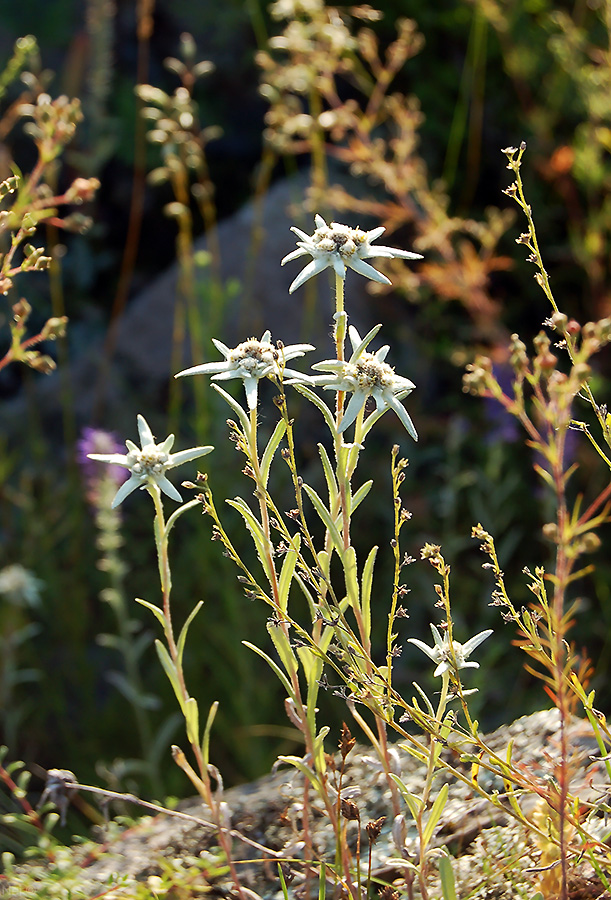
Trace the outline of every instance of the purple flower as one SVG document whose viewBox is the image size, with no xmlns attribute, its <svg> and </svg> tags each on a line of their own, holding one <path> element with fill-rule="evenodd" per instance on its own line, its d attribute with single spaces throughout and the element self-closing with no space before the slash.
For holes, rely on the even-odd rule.
<svg viewBox="0 0 611 900">
<path fill-rule="evenodd" d="M 82 430 L 80 439 L 76 442 L 76 459 L 81 470 L 86 487 L 86 494 L 88 501 L 95 505 L 99 492 L 100 481 L 110 482 L 116 489 L 124 483 L 129 475 L 121 465 L 110 465 L 104 469 L 88 458 L 88 454 L 113 454 L 122 452 L 122 448 L 115 433 L 87 426 Z"/>
</svg>

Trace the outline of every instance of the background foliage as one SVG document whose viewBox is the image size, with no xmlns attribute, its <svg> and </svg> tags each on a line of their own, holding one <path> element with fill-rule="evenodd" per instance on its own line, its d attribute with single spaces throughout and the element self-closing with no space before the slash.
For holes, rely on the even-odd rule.
<svg viewBox="0 0 611 900">
<path fill-rule="evenodd" d="M 374 299 L 396 333 L 413 333 L 418 362 L 396 367 L 418 383 L 414 414 L 422 440 L 410 455 L 410 551 L 415 557 L 425 540 L 440 543 L 453 567 L 455 614 L 470 634 L 499 624 L 481 576 L 481 559 L 469 536 L 471 525 L 480 520 L 495 537 L 516 607 L 528 597 L 519 573 L 551 553 L 540 532 L 546 517 L 527 449 L 509 421 L 492 408 L 461 393 L 462 368 L 480 348 L 494 355 L 502 372 L 501 338 L 516 330 L 527 343 L 548 313 L 527 264 L 514 251 L 518 225 L 484 226 L 488 207 L 505 207 L 501 193 L 508 181 L 500 148 L 527 140 L 529 189 L 556 294 L 580 323 L 609 314 L 609 270 L 611 110 L 610 4 L 446 0 L 438 3 L 385 1 L 382 20 L 370 23 L 382 50 L 396 39 L 396 20 L 408 14 L 425 40 L 398 74 L 392 88 L 418 99 L 418 158 L 427 162 L 419 197 L 432 199 L 444 179 L 448 221 L 472 222 L 452 258 L 441 239 L 428 248 L 417 291 L 402 283 L 395 296 Z M 254 0 L 232 0 L 223 4 L 170 2 L 145 3 L 62 0 L 46 7 L 24 1 L 1 11 L 0 56 L 8 61 L 16 38 L 32 31 L 40 47 L 40 76 L 50 93 L 81 97 L 85 119 L 56 176 L 67 183 L 78 174 L 101 179 L 102 188 L 88 210 L 95 223 L 87 235 L 46 234 L 47 245 L 62 244 L 49 277 L 27 283 L 35 325 L 60 306 L 70 318 L 69 336 L 57 349 L 60 368 L 101 342 L 112 318 L 176 256 L 177 220 L 163 213 L 174 198 L 169 182 L 144 187 L 136 241 L 128 213 L 134 183 L 161 163 L 157 146 L 145 144 L 134 87 L 140 81 L 173 93 L 179 81 L 162 60 L 180 53 L 180 35 L 189 31 L 197 43 L 197 59 L 210 59 L 216 68 L 193 87 L 200 123 L 223 130 L 206 144 L 206 163 L 219 219 L 239 209 L 261 182 L 262 158 L 273 180 L 311 161 L 308 153 L 283 156 L 263 147 L 268 105 L 258 91 L 257 54 L 284 25 Z M 31 763 L 74 769 L 81 781 L 106 777 L 111 787 L 134 786 L 144 793 L 184 790 L 184 782 L 168 761 L 168 692 L 145 635 L 139 665 L 146 695 L 163 700 L 149 711 L 159 743 L 161 782 L 150 783 L 130 761 L 143 755 L 130 720 L 130 701 L 107 677 L 126 663 L 115 643 L 99 636 L 117 631 L 112 605 L 99 600 L 109 575 L 100 569 L 95 524 L 76 461 L 76 440 L 83 425 L 115 426 L 102 415 L 84 422 L 71 401 L 80 386 L 64 381 L 63 419 L 49 428 L 29 399 L 36 374 L 13 366 L 0 373 L 0 392 L 6 401 L 22 403 L 21 428 L 0 434 L 0 567 L 20 563 L 40 581 L 35 600 L 0 597 L 0 629 L 6 650 L 0 672 L 0 741 Z M 283 719 L 278 688 L 239 644 L 242 637 L 265 643 L 265 617 L 244 597 L 213 543 L 206 521 L 181 522 L 174 548 L 175 596 L 181 616 L 203 597 L 205 609 L 193 626 L 187 672 L 191 685 L 199 685 L 203 706 L 220 699 L 212 751 L 229 782 L 259 775 L 294 738 Z M 482 648 L 481 718 L 486 728 L 544 704 L 515 659 L 496 658 L 492 640 Z M 130 603 L 134 595 L 153 598 L 157 589 L 149 520 L 135 501 L 124 510 L 121 587 L 136 637 L 150 627 L 145 615 Z M 609 676 L 606 650 L 611 616 L 608 562 L 597 558 L 574 634 L 578 644 L 586 640 L 600 681 Z M 368 462 L 380 488 L 362 531 L 390 535 L 390 462 L 382 453 Z M 432 596 L 431 577 L 423 564 L 410 568 L 410 632 L 425 638 Z M 11 157 L 26 172 L 33 162 L 31 143 L 18 122 L 0 134 L 0 177 L 6 178 Z M 229 486 L 238 476 L 233 459 L 215 455 L 216 479 Z M 575 489 L 588 489 L 589 449 L 576 442 L 574 453 L 581 466 Z M 396 671 L 407 689 L 420 662 L 407 653 Z M 418 222 L 405 220 L 392 243 L 411 247 Z M 180 447 L 198 427 L 187 405 L 180 421 Z M 205 442 L 222 444 L 225 426 L 212 416 Z M 359 97 L 350 78 L 340 79 L 342 103 Z M 379 201 L 389 193 L 369 177 L 363 188 Z M 380 583 L 382 636 L 387 608 L 383 572 Z M 137 388 L 131 385 L 133 412 L 141 411 Z M 193 202 L 195 232 L 205 226 Z M 15 85 L 2 104 L 10 112 Z M 603 356 L 597 378 L 608 378 Z M 126 251 L 133 264 L 124 280 Z"/>
</svg>

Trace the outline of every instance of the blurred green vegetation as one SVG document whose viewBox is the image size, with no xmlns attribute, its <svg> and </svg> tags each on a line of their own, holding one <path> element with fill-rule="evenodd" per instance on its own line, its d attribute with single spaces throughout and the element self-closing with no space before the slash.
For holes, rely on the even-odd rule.
<svg viewBox="0 0 611 900">
<path fill-rule="evenodd" d="M 513 4 L 484 0 L 413 1 L 407 10 L 425 39 L 423 48 L 398 75 L 395 88 L 417 96 L 423 115 L 419 151 L 434 181 L 444 176 L 453 214 L 480 221 L 489 205 L 502 206 L 501 190 L 508 184 L 500 147 L 528 140 L 531 196 L 545 259 L 564 310 L 582 322 L 609 314 L 609 272 L 611 111 L 609 3 L 560 5 L 542 0 Z M 119 761 L 138 758 L 139 750 L 127 702 L 104 675 L 119 664 L 116 653 L 96 640 L 114 627 L 111 611 L 98 599 L 107 579 L 97 567 L 96 531 L 75 459 L 77 428 L 67 393 L 63 421 L 49 434 L 28 398 L 35 373 L 10 370 L 0 373 L 0 395 L 7 400 L 21 395 L 26 412 L 19 435 L 3 437 L 0 458 L 0 568 L 19 562 L 42 583 L 36 606 L 0 607 L 2 633 L 35 626 L 12 654 L 11 709 L 0 712 L 0 742 L 11 736 L 11 754 L 44 767 L 72 768 L 83 782 L 106 778 L 111 786 L 148 792 L 152 789 Z M 488 605 L 492 585 L 481 570 L 481 557 L 468 535 L 478 520 L 495 536 L 516 608 L 529 601 L 521 570 L 549 559 L 553 548 L 541 537 L 545 500 L 523 440 L 496 409 L 461 393 L 462 365 L 491 339 L 466 304 L 437 294 L 430 286 L 413 306 L 402 295 L 380 299 L 380 309 L 397 333 L 415 333 L 416 360 L 428 374 L 421 386 L 413 357 L 396 355 L 392 363 L 418 383 L 413 412 L 422 440 L 411 452 L 404 502 L 413 513 L 405 549 L 415 557 L 424 541 L 439 542 L 452 566 L 456 627 L 470 633 L 493 626 L 501 636 L 480 649 L 481 722 L 486 728 L 544 704 L 541 689 L 522 671 L 519 656 L 508 652 L 511 636 Z M 106 333 L 129 231 L 127 211 L 134 178 L 160 163 L 153 147 L 138 155 L 135 88 L 140 52 L 135 4 L 57 0 L 51 6 L 22 2 L 0 12 L 0 56 L 8 60 L 16 37 L 34 31 L 40 47 L 42 68 L 56 71 L 48 90 L 81 97 L 86 121 L 57 176 L 60 181 L 80 173 L 101 179 L 102 188 L 92 207 L 94 225 L 89 234 L 62 236 L 62 304 L 71 321 L 72 352 L 83 352 Z M 200 598 L 206 605 L 191 629 L 185 675 L 202 708 L 219 699 L 212 754 L 229 783 L 265 772 L 277 754 L 292 748 L 279 687 L 240 641 L 266 645 L 265 612 L 241 595 L 232 566 L 220 556 L 206 520 L 195 515 L 181 520 L 173 540 L 175 616 L 182 621 Z M 193 33 L 200 57 L 214 61 L 215 71 L 193 90 L 202 126 L 219 125 L 224 134 L 205 149 L 219 218 L 231 214 L 250 197 L 262 157 L 265 104 L 259 95 L 255 51 L 280 26 L 256 0 L 197 4 L 160 0 L 154 5 L 145 80 L 171 93 L 179 82 L 162 67 L 164 58 L 177 55 L 181 33 Z M 519 222 L 502 237 L 499 251 L 515 261 L 511 270 L 491 272 L 488 291 L 495 302 L 496 325 L 529 340 L 549 312 L 513 240 L 523 228 Z M 139 242 L 130 279 L 131 296 L 175 258 L 176 223 L 162 213 L 173 197 L 168 184 L 144 191 Z M 124 508 L 125 595 L 157 601 L 158 593 L 151 515 L 144 497 Z M 610 565 L 600 553 L 596 571 L 581 589 L 584 598 L 574 635 L 594 658 L 599 683 L 609 676 Z M 383 422 L 363 461 L 363 478 L 373 474 L 380 488 L 372 497 L 359 530 L 368 546 L 373 534 L 383 547 L 390 538 L 390 426 Z M 434 597 L 430 570 L 416 562 L 409 570 L 409 634 L 426 639 Z M 174 702 L 151 648 L 141 658 L 145 689 L 162 703 L 150 716 L 156 730 L 162 727 Z M 18 127 L 1 136 L 0 169 L 11 155 L 25 172 L 33 161 L 28 140 Z M 209 463 L 217 496 L 235 490 L 236 456 L 219 451 Z M 406 14 L 405 3 L 383 0 L 384 19 L 372 24 L 383 47 L 395 38 L 394 20 Z M 28 296 L 42 322 L 54 304 L 53 282 L 39 278 Z M 590 449 L 576 442 L 575 454 L 582 466 L 574 490 L 597 488 Z M 422 661 L 407 653 L 397 664 L 396 686 L 408 691 Z M 226 426 L 208 392 L 210 431 L 205 441 L 223 447 Z M 188 788 L 166 753 L 163 791 L 176 794 Z M 379 627 L 383 645 L 390 569 L 379 571 Z M 185 408 L 177 448 L 187 447 L 196 427 Z M 600 359 L 598 396 L 606 393 L 608 360 Z M 155 628 L 142 609 L 132 610 L 144 633 Z M 97 32 L 86 16 L 109 15 Z M 315 460 L 303 457 L 304 475 L 313 477 Z M 286 162 L 275 161 L 274 178 L 284 174 Z M 39 673 L 26 681 L 14 677 L 20 672 Z M 139 397 L 134 389 L 132 400 L 135 423 Z M 248 537 L 235 540 L 249 554 Z M 194 231 L 204 228 L 194 209 Z"/>
</svg>

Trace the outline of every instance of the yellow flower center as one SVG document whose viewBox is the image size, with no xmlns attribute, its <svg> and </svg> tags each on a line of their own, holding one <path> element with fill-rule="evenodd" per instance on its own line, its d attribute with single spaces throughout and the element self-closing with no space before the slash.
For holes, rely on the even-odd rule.
<svg viewBox="0 0 611 900">
<path fill-rule="evenodd" d="M 313 243 L 317 245 L 318 249 L 330 253 L 335 252 L 345 257 L 351 257 L 358 249 L 357 245 L 363 244 L 367 236 L 359 229 L 353 229 L 337 223 L 332 223 L 332 227 L 323 227 L 316 230 L 312 237 Z"/>
<path fill-rule="evenodd" d="M 359 387 L 369 391 L 379 388 L 391 387 L 394 376 L 394 370 L 387 364 L 376 359 L 374 355 L 366 352 L 364 352 L 354 366 L 355 374 Z"/>
<path fill-rule="evenodd" d="M 232 350 L 229 356 L 229 361 L 234 364 L 253 369 L 260 363 L 271 363 L 275 357 L 275 349 L 271 343 L 263 343 L 254 339 L 250 339 L 242 343 Z"/>
<path fill-rule="evenodd" d="M 157 446 L 151 446 L 139 451 L 131 451 L 128 455 L 128 460 L 129 467 L 132 473 L 138 476 L 146 477 L 150 475 L 159 475 L 164 473 L 168 463 L 168 454 L 162 451 Z"/>
</svg>

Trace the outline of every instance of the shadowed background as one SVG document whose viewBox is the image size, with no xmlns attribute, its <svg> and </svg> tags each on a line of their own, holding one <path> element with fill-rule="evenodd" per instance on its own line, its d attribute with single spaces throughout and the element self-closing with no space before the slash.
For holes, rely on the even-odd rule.
<svg viewBox="0 0 611 900">
<path fill-rule="evenodd" d="M 34 308 L 32 328 L 60 310 L 70 317 L 68 338 L 57 346 L 58 373 L 47 378 L 13 366 L 1 372 L 0 568 L 20 564 L 31 573 L 30 592 L 0 595 L 3 659 L 0 665 L 0 740 L 27 762 L 72 769 L 80 779 L 155 795 L 188 790 L 167 749 L 181 734 L 169 691 L 151 645 L 154 625 L 132 598 L 158 599 L 150 501 L 139 493 L 122 506 L 121 584 L 130 623 L 123 640 L 138 642 L 140 688 L 157 754 L 157 777 L 144 770 L 123 654 L 116 649 L 117 619 L 107 595 L 109 573 L 100 569 L 95 524 L 77 459 L 77 441 L 86 425 L 136 439 L 136 413 L 144 413 L 159 439 L 176 430 L 178 450 L 202 441 L 220 449 L 201 466 L 212 473 L 217 498 L 244 492 L 240 458 L 224 452 L 226 410 L 204 382 L 175 388 L 170 375 L 193 359 L 216 359 L 211 336 L 232 344 L 267 329 L 287 343 L 315 337 L 319 359 L 330 356 L 330 287 L 324 275 L 315 289 L 286 293 L 298 264 L 280 270 L 279 260 L 295 246 L 290 224 L 313 230 L 313 209 L 302 209 L 306 194 L 328 204 L 324 214 L 371 227 L 381 221 L 395 232 L 381 242 L 423 252 L 425 263 L 402 269 L 394 292 L 373 294 L 349 272 L 347 308 L 360 328 L 383 322 L 379 343 L 392 343 L 388 361 L 418 386 L 407 402 L 421 439 L 413 446 L 389 413 L 369 439 L 360 478 L 374 477 L 379 488 L 361 511 L 356 532 L 361 557 L 374 539 L 386 552 L 391 535 L 390 448 L 397 441 L 410 459 L 403 499 L 414 518 L 403 531 L 404 550 L 416 558 L 425 540 L 441 544 L 451 568 L 458 640 L 492 626 L 496 635 L 478 650 L 479 717 L 486 728 L 545 705 L 542 689 L 523 672 L 508 629 L 488 605 L 492 587 L 469 531 L 479 521 L 494 534 L 516 608 L 529 601 L 521 570 L 549 560 L 554 549 L 540 534 L 552 512 L 520 433 L 499 408 L 461 393 L 463 367 L 480 348 L 492 354 L 503 373 L 503 341 L 516 329 L 528 344 L 550 312 L 515 239 L 525 228 L 502 191 L 510 181 L 500 148 L 527 140 L 524 174 L 547 267 L 561 308 L 583 322 L 609 313 L 611 93 L 606 6 L 536 2 L 506 6 L 492 2 L 383 2 L 380 20 L 350 19 L 353 34 L 367 27 L 378 38 L 380 57 L 396 38 L 400 16 L 414 20 L 405 60 L 392 86 L 403 94 L 416 138 L 388 177 L 359 161 L 358 148 L 346 135 L 327 133 L 326 191 L 320 191 L 315 153 L 297 129 L 266 59 L 281 61 L 284 45 L 267 41 L 288 25 L 254 2 L 150 3 L 59 0 L 46 6 L 24 1 L 0 12 L 0 58 L 7 61 L 18 36 L 35 34 L 49 94 L 81 97 L 85 118 L 55 174 L 61 187 L 79 174 L 100 179 L 101 189 L 86 210 L 93 223 L 87 234 L 40 233 L 55 257 L 51 275 L 28 276 L 20 285 Z M 201 598 L 206 602 L 190 633 L 185 664 L 188 682 L 202 709 L 220 700 L 211 754 L 229 783 L 265 772 L 278 753 L 295 749 L 295 735 L 283 715 L 283 694 L 259 659 L 242 648 L 242 638 L 267 647 L 266 612 L 244 597 L 203 516 L 182 518 L 173 549 L 175 615 L 180 622 Z M 148 141 L 137 84 L 150 84 L 172 95 L 181 81 L 163 62 L 184 52 L 215 65 L 192 90 L 205 133 L 204 193 L 185 194 L 192 240 L 186 240 L 175 188 L 163 175 L 165 143 Z M 583 585 L 575 640 L 586 644 L 602 681 L 608 673 L 609 573 L 605 559 L 595 559 L 598 571 Z M 435 599 L 431 569 L 418 561 L 409 568 L 406 633 L 428 641 Z M 11 158 L 27 173 L 36 157 L 19 120 L 1 134 L 0 176 L 9 175 Z M 305 479 L 320 480 L 315 443 L 324 436 L 315 415 L 295 403 L 303 414 L 301 464 Z M 405 651 L 397 663 L 396 687 L 410 693 L 413 679 L 432 684 L 419 654 Z M 389 551 L 383 554 L 375 588 L 382 654 L 391 576 Z M 337 60 L 339 103 L 364 105 L 358 67 L 342 72 Z M 582 466 L 574 489 L 601 487 L 605 474 L 589 476 L 591 452 L 576 440 L 573 453 Z M 264 428 L 274 426 L 271 390 L 264 388 Z M 370 138 L 392 141 L 394 123 L 386 120 Z M 328 697 L 328 720 L 339 722 L 344 711 Z M 359 202 L 340 213 L 341 187 Z M 603 397 L 607 371 L 601 358 L 596 392 Z M 252 551 L 236 520 L 236 542 L 247 555 Z M 415 190 L 397 201 L 407 171 Z M 15 84 L 3 101 L 7 112 L 22 88 Z"/>
</svg>

